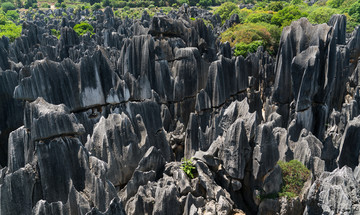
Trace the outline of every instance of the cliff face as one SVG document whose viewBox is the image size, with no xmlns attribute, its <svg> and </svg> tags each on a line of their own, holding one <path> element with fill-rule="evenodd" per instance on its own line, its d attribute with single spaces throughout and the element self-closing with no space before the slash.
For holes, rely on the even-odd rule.
<svg viewBox="0 0 360 215">
<path fill-rule="evenodd" d="M 110 8 L 95 12 L 96 20 L 90 21 L 96 34 L 79 36 L 72 29 L 89 11 L 78 11 L 72 21 L 65 16 L 62 20 L 50 19 L 45 23 L 44 18 L 54 14 L 73 14 L 72 9 L 41 12 L 43 16 L 30 16 L 23 23 L 22 36 L 11 43 L 4 36 L 0 41 L 0 214 L 228 214 L 244 212 L 250 214 L 288 214 L 355 213 L 358 207 L 360 182 L 359 177 L 359 83 L 360 29 L 356 29 L 350 38 L 346 38 L 346 16 L 334 15 L 327 24 L 313 25 L 303 18 L 294 22 L 283 30 L 276 60 L 261 49 L 245 58 L 232 56 L 229 44 L 221 44 L 217 38 L 218 33 L 237 21 L 235 16 L 222 27 L 219 18 L 199 9 L 184 6 L 166 15 L 160 13 L 152 18 L 145 12 L 140 20 L 117 19 Z M 277 161 L 300 160 L 311 172 L 311 177 L 303 189 L 300 197 L 292 200 L 258 198 L 279 192 L 282 184 L 281 170 Z M 182 157 L 192 158 L 196 169 L 195 177 L 190 179 L 180 167 Z M 60 40 L 50 34 L 50 29 L 61 30 Z M 201 18 L 209 19 L 214 27 L 206 26 Z M 199 19 L 191 20 L 190 15 Z"/>
</svg>

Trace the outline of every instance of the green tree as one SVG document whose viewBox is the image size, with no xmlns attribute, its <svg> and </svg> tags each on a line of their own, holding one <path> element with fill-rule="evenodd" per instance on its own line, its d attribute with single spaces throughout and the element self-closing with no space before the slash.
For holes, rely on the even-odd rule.
<svg viewBox="0 0 360 215">
<path fill-rule="evenodd" d="M 325 7 L 320 7 L 309 14 L 308 18 L 310 22 L 314 24 L 318 24 L 327 23 L 333 14 L 337 14 L 339 12 L 336 10 L 331 8 Z"/>
<path fill-rule="evenodd" d="M 91 10 L 94 11 L 101 9 L 101 7 L 100 3 L 95 3 L 91 6 Z"/>
<path fill-rule="evenodd" d="M 220 35 L 221 39 L 221 42 L 229 42 L 231 46 L 236 46 L 236 44 L 244 43 L 244 45 L 252 43 L 253 46 L 259 43 L 253 43 L 254 41 L 262 41 L 262 45 L 271 55 L 275 55 L 277 52 L 280 37 L 281 33 L 281 29 L 277 26 L 266 23 L 245 23 L 243 24 L 239 24 L 232 27 L 228 29 Z M 243 46 L 242 49 L 249 49 Z"/>
<path fill-rule="evenodd" d="M 22 8 L 23 6 L 23 4 L 21 0 L 15 0 L 15 4 L 17 8 Z"/>
<path fill-rule="evenodd" d="M 196 4 L 200 1 L 198 0 L 189 0 L 189 5 L 192 6 L 196 6 Z"/>
<path fill-rule="evenodd" d="M 100 3 L 100 0 L 89 0 L 90 5 L 94 5 L 96 3 Z"/>
<path fill-rule="evenodd" d="M 110 0 L 102 0 L 102 6 L 105 7 L 110 6 L 111 2 Z"/>
<path fill-rule="evenodd" d="M 219 14 L 219 15 L 221 18 L 222 22 L 225 22 L 225 20 L 229 19 L 231 16 L 232 15 L 236 13 L 236 14 L 240 14 L 240 10 L 236 4 L 231 2 L 227 2 L 223 4 L 216 9 L 215 14 Z"/>
<path fill-rule="evenodd" d="M 264 13 L 258 12 L 260 13 L 253 13 L 247 16 L 246 20 L 245 21 L 245 22 L 254 23 L 262 22 L 271 23 L 271 20 L 273 15 L 268 13 Z"/>
<path fill-rule="evenodd" d="M 354 3 L 354 5 L 353 3 L 349 9 L 349 15 L 353 18 L 358 22 L 360 22 L 360 2 L 358 1 Z"/>
<path fill-rule="evenodd" d="M 343 4 L 344 0 L 328 0 L 326 4 L 331 7 L 334 8 L 338 8 Z"/>
<path fill-rule="evenodd" d="M 2 3 L 1 6 L 2 9 L 5 13 L 9 10 L 15 10 L 15 5 L 13 3 L 9 2 L 4 2 L 6 3 Z"/>
<path fill-rule="evenodd" d="M 261 41 L 254 41 L 248 44 L 246 44 L 243 42 L 238 43 L 235 45 L 234 54 L 235 56 L 239 56 L 241 55 L 245 57 L 249 54 L 247 53 L 252 53 L 256 52 L 259 46 L 264 46 L 263 41 L 259 40 Z"/>
<path fill-rule="evenodd" d="M 76 24 L 73 29 L 74 29 L 75 32 L 79 35 L 83 35 L 88 32 L 93 33 L 93 29 L 94 30 L 92 26 L 89 24 L 85 22 L 81 22 L 80 24 Z"/>
<path fill-rule="evenodd" d="M 19 13 L 15 10 L 10 10 L 6 12 L 6 16 L 8 20 L 9 19 L 13 21 L 17 21 L 19 18 Z"/>
<path fill-rule="evenodd" d="M 290 25 L 293 20 L 296 20 L 302 17 L 306 17 L 309 15 L 305 12 L 301 12 L 298 7 L 294 5 L 290 5 L 290 6 L 284 8 L 277 13 L 273 15 L 272 20 L 271 18 L 271 23 L 276 25 L 284 27 Z"/>
<path fill-rule="evenodd" d="M 18 37 L 20 37 L 22 29 L 21 25 L 18 26 L 13 23 L 12 21 L 8 21 L 6 17 L 3 13 L 0 13 L 0 37 L 5 36 L 9 38 L 11 42 L 15 40 Z"/>
<path fill-rule="evenodd" d="M 206 8 L 210 6 L 211 6 L 212 2 L 212 0 L 200 0 L 198 4 L 203 7 Z"/>
<path fill-rule="evenodd" d="M 283 3 L 281 1 L 278 1 L 274 2 L 270 2 L 267 7 L 266 9 L 272 11 L 276 12 L 282 10 L 283 8 Z"/>
</svg>

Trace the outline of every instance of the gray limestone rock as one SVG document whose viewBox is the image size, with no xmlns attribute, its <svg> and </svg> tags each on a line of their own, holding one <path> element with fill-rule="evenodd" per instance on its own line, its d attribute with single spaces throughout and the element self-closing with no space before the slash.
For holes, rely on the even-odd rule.
<svg viewBox="0 0 360 215">
<path fill-rule="evenodd" d="M 30 135 L 28 131 L 23 127 L 21 127 L 16 130 L 10 133 L 8 145 L 9 145 L 8 150 L 8 171 L 11 173 L 25 166 L 25 165 L 33 160 L 33 156 L 35 148 L 34 142 L 30 140 Z"/>
<path fill-rule="evenodd" d="M 271 122 L 270 122 L 259 125 L 257 130 L 257 134 L 255 138 L 255 146 L 253 150 L 252 160 L 253 164 L 252 174 L 257 184 L 261 184 L 264 176 L 270 172 L 275 166 L 277 161 L 279 160 L 279 156 L 278 145 L 272 132 L 273 128 Z"/>
<path fill-rule="evenodd" d="M 332 172 L 324 172 L 312 185 L 308 194 L 304 214 L 322 214 L 326 213 L 331 214 L 359 214 L 359 204 L 358 204 L 360 195 L 358 187 L 359 187 L 358 182 L 355 180 L 353 172 L 349 167 L 344 166 L 340 169 L 337 169 Z"/>
<path fill-rule="evenodd" d="M 139 138 L 135 132 L 132 123 L 128 117 L 128 116 L 123 113 L 121 114 L 111 114 L 106 120 L 103 116 L 95 126 L 93 135 L 86 144 L 86 147 L 92 155 L 106 162 L 108 170 L 108 179 L 116 186 L 126 184 L 129 179 L 136 168 L 142 156 L 145 152 L 143 147 L 146 143 L 146 132 Z"/>
<path fill-rule="evenodd" d="M 243 179 L 244 177 L 245 166 L 251 156 L 250 149 L 247 138 L 244 123 L 241 119 L 237 119 L 232 125 L 226 133 L 225 138 L 223 144 L 219 148 L 219 159 L 223 161 L 224 168 L 230 176 L 236 179 Z"/>
<path fill-rule="evenodd" d="M 32 101 L 39 97 L 43 97 L 48 102 L 54 104 L 60 104 L 62 103 L 69 107 L 70 110 L 81 110 L 97 106 L 104 105 L 107 96 L 111 88 L 115 88 L 118 84 L 119 78 L 114 72 L 113 67 L 107 58 L 104 50 L 100 49 L 90 57 L 89 56 L 82 58 L 80 62 L 76 64 L 69 59 L 66 59 L 60 63 L 54 62 L 46 59 L 36 62 L 31 68 L 31 75 L 22 79 L 20 83 L 16 88 L 14 92 L 14 98 Z M 65 88 L 62 86 L 68 86 Z"/>
<path fill-rule="evenodd" d="M 3 182 L 0 186 L 0 214 L 12 214 L 14 213 L 19 214 L 28 214 L 32 210 L 33 204 L 32 199 L 33 191 L 36 179 L 36 173 L 34 168 L 30 165 L 26 165 L 25 167 L 21 168 L 14 172 L 6 175 L 3 180 Z"/>
<path fill-rule="evenodd" d="M 339 147 L 339 155 L 337 159 L 337 162 L 340 168 L 346 165 L 346 166 L 350 167 L 354 169 L 359 163 L 359 155 L 360 151 L 358 141 L 359 137 L 360 119 L 358 116 L 351 121 L 347 124 L 346 128 L 342 137 L 340 146 Z"/>
<path fill-rule="evenodd" d="M 338 44 L 344 45 L 346 41 L 346 37 L 345 39 L 346 33 L 346 17 L 345 15 L 335 14 L 334 15 L 333 14 L 328 22 L 328 25 L 334 27 L 334 36 L 336 39 Z"/>
<path fill-rule="evenodd" d="M 175 185 L 171 184 L 172 185 L 165 185 L 164 187 L 160 187 L 158 186 L 155 193 L 155 198 L 156 200 L 154 206 L 153 213 L 151 213 L 155 215 L 168 214 L 172 214 L 177 215 L 175 214 L 180 214 L 180 207 L 178 198 L 179 194 Z"/>
<path fill-rule="evenodd" d="M 321 160 L 322 154 L 323 145 L 322 142 L 309 132 L 304 129 L 303 129 L 300 136 L 299 141 L 293 144 L 295 145 L 293 150 L 294 154 L 294 159 L 295 159 L 303 163 L 306 167 L 312 171 L 315 177 L 319 177 L 321 174 L 325 169 L 325 161 Z"/>
<path fill-rule="evenodd" d="M 13 97 L 13 93 L 15 88 L 18 83 L 18 76 L 17 72 L 8 70 L 4 71 L 0 68 L 0 93 L 1 97 L 0 102 L 0 159 L 0 165 L 6 166 L 7 158 L 7 150 L 8 152 L 7 142 L 9 135 L 9 133 L 19 127 L 23 124 L 23 106 L 20 101 L 15 100 Z M 0 50 L 1 48 L 1 41 L 0 43 Z"/>
<path fill-rule="evenodd" d="M 67 135 L 69 136 L 82 134 L 85 130 L 82 124 L 80 124 L 74 114 L 70 112 L 68 108 L 64 104 L 58 105 L 54 105 L 47 103 L 43 98 L 39 98 L 31 103 L 26 103 L 24 120 L 25 128 L 31 130 L 31 139 L 32 141 L 47 139 L 55 137 Z"/>
<path fill-rule="evenodd" d="M 263 189 L 265 193 L 265 195 L 277 193 L 281 190 L 282 182 L 283 184 L 281 169 L 279 165 L 276 165 L 273 170 L 272 170 L 267 174 L 264 177 L 263 185 Z"/>
<path fill-rule="evenodd" d="M 270 215 L 277 214 L 279 212 L 280 208 L 280 204 L 278 200 L 276 199 L 266 199 L 262 201 L 259 206 L 258 213 L 256 214 L 261 215 Z"/>
<path fill-rule="evenodd" d="M 162 157 L 161 152 L 152 146 L 147 151 L 143 157 L 140 161 L 131 178 L 123 189 L 119 193 L 120 198 L 124 203 L 136 194 L 138 186 L 145 185 L 149 181 L 153 181 L 159 178 L 164 167 L 165 163 L 165 159 Z"/>
</svg>

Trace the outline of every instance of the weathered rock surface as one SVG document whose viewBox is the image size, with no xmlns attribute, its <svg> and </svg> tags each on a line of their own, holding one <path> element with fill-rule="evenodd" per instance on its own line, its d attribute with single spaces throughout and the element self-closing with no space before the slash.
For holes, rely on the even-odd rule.
<svg viewBox="0 0 360 215">
<path fill-rule="evenodd" d="M 337 169 L 330 173 L 328 172 L 324 172 L 319 179 L 316 180 L 311 187 L 307 199 L 306 207 L 304 213 L 305 214 L 319 214 L 328 213 L 355 214 L 359 213 L 359 205 L 358 203 L 360 195 L 358 190 L 359 184 L 358 180 L 354 177 L 354 174 L 351 168 L 343 166 L 341 169 Z"/>
<path fill-rule="evenodd" d="M 334 15 L 327 24 L 313 25 L 303 18 L 284 28 L 276 58 L 260 48 L 246 57 L 235 57 L 229 43 L 220 43 L 218 37 L 224 30 L 241 21 L 236 13 L 223 25 L 218 14 L 184 4 L 179 10 L 156 14 L 152 17 L 145 11 L 140 19 L 118 18 L 109 7 L 102 11 L 75 10 L 71 8 L 23 13 L 22 35 L 13 42 L 3 36 L 0 43 L 0 214 L 92 214 L 96 215 L 135 214 L 234 214 L 242 212 L 249 214 L 317 214 L 326 213 L 357 214 L 359 206 L 359 139 L 357 130 L 360 110 L 360 69 L 358 58 L 360 54 L 360 31 L 358 27 L 351 35 L 346 33 L 346 16 Z M 312 174 L 298 198 L 267 198 L 278 194 L 284 183 L 278 161 L 289 161 L 296 158 L 310 169 Z M 92 25 L 95 32 L 79 36 L 72 28 L 83 20 Z M 193 177 L 184 170 L 183 157 L 193 160 Z M 59 39 L 50 33 L 53 28 L 62 34 Z"/>
</svg>

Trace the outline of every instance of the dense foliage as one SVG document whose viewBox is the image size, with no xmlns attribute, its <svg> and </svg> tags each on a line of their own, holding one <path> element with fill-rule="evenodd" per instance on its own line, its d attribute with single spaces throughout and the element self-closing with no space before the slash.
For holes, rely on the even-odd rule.
<svg viewBox="0 0 360 215">
<path fill-rule="evenodd" d="M 224 22 L 232 16 L 230 15 L 236 14 L 240 14 L 240 10 L 236 4 L 231 2 L 226 2 L 216 9 L 215 14 L 219 14 L 220 17 L 223 23 Z"/>
<path fill-rule="evenodd" d="M 347 32 L 351 33 L 360 22 L 360 0 L 325 0 L 319 1 L 312 5 L 308 5 L 301 0 L 288 0 L 286 1 L 256 1 L 252 9 L 240 9 L 236 3 L 227 2 L 218 7 L 213 11 L 220 16 L 223 23 L 230 18 L 232 14 L 239 14 L 240 23 L 228 29 L 220 35 L 222 42 L 228 41 L 234 49 L 234 54 L 246 56 L 248 53 L 255 52 L 258 46 L 262 45 L 272 55 L 276 54 L 282 28 L 290 25 L 292 21 L 297 20 L 302 17 L 306 17 L 312 24 L 320 24 L 328 22 L 332 15 L 337 14 L 345 14 L 347 18 Z"/>
<path fill-rule="evenodd" d="M 259 46 L 263 46 L 264 45 L 263 41 L 259 40 L 260 41 L 254 41 L 248 44 L 247 44 L 243 42 L 238 43 L 235 45 L 234 54 L 236 56 L 240 56 L 240 55 L 245 57 L 250 53 L 256 52 Z"/>
<path fill-rule="evenodd" d="M 296 160 L 292 160 L 288 162 L 284 162 L 280 161 L 278 163 L 282 171 L 283 183 L 283 185 L 280 194 L 279 192 L 279 197 L 284 196 L 291 198 L 299 195 L 303 187 L 305 182 L 309 179 L 310 175 L 310 171 L 300 162 Z"/>
<path fill-rule="evenodd" d="M 246 56 L 248 52 L 252 52 L 256 51 L 257 47 L 260 45 L 264 46 L 268 52 L 272 54 L 276 54 L 279 40 L 280 39 L 281 31 L 280 27 L 267 23 L 260 22 L 258 23 L 249 23 L 239 24 L 234 26 L 230 28 L 226 31 L 221 34 L 221 42 L 229 41 L 232 47 L 236 44 L 243 43 L 240 45 L 236 46 L 236 50 L 235 55 L 241 55 Z"/>
<path fill-rule="evenodd" d="M 74 29 L 75 32 L 79 35 L 83 35 L 87 33 L 87 32 L 92 33 L 93 33 L 93 29 L 94 30 L 92 26 L 89 24 L 85 22 L 81 22 L 80 24 L 76 24 L 73 29 Z"/>
<path fill-rule="evenodd" d="M 13 22 L 8 19 L 8 17 L 15 19 L 17 19 L 18 16 L 17 16 L 12 12 L 8 11 L 7 14 L 0 10 L 0 37 L 5 36 L 9 38 L 11 40 L 9 41 L 14 41 L 15 39 L 21 35 L 22 27 L 19 25 L 17 25 Z M 14 12 L 17 13 L 15 10 Z"/>
</svg>

